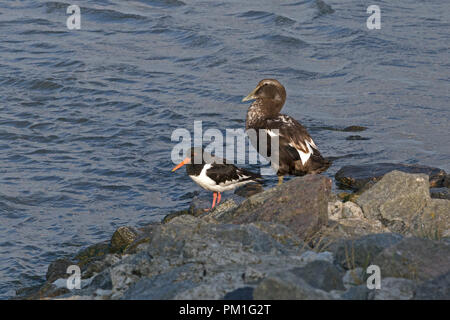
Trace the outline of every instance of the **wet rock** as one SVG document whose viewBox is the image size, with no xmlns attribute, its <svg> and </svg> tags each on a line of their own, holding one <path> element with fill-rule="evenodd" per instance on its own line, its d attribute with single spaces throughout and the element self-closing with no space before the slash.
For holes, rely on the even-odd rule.
<svg viewBox="0 0 450 320">
<path fill-rule="evenodd" d="M 411 300 L 414 296 L 414 292 L 416 287 L 416 283 L 411 280 L 399 278 L 386 278 L 381 278 L 381 288 L 374 290 L 374 300 Z"/>
<path fill-rule="evenodd" d="M 54 282 L 56 280 L 60 278 L 67 278 L 71 275 L 67 273 L 67 268 L 70 266 L 75 264 L 74 262 L 66 258 L 61 258 L 63 259 L 58 259 L 51 263 L 48 268 L 46 275 L 46 280 L 50 282 Z"/>
<path fill-rule="evenodd" d="M 339 188 L 346 189 L 359 190 L 369 182 L 377 182 L 386 174 L 394 170 L 414 174 L 426 174 L 429 178 L 431 188 L 432 187 L 441 187 L 444 183 L 446 175 L 445 171 L 441 169 L 419 165 L 411 165 L 388 163 L 374 163 L 376 164 L 344 166 L 334 175 Z"/>
<path fill-rule="evenodd" d="M 335 12 L 335 10 L 329 5 L 322 0 L 316 0 L 315 3 L 319 12 L 318 13 L 319 16 L 326 14 L 331 14 Z"/>
<path fill-rule="evenodd" d="M 450 271 L 450 245 L 444 242 L 418 238 L 413 237 L 405 238 L 394 245 L 385 249 L 374 258 L 372 263 L 379 266 L 382 273 L 382 277 L 389 277 L 404 278 L 419 281 L 425 281 L 437 277 Z"/>
<path fill-rule="evenodd" d="M 430 191 L 431 198 L 439 199 L 443 199 L 450 200 L 450 189 L 447 187 L 443 187 L 441 188 L 431 188 Z"/>
<path fill-rule="evenodd" d="M 328 201 L 331 189 L 331 180 L 321 175 L 307 175 L 307 176 L 295 178 L 281 185 L 250 197 L 239 206 L 226 221 L 241 224 L 257 221 L 274 222 L 286 225 L 296 232 L 299 237 L 306 238 L 328 222 Z"/>
<path fill-rule="evenodd" d="M 418 286 L 416 290 L 414 300 L 450 300 L 450 271 L 444 274 L 433 279 L 427 281 Z"/>
<path fill-rule="evenodd" d="M 39 291 L 31 296 L 27 297 L 26 299 L 34 300 L 38 300 L 43 299 L 57 297 L 68 293 L 71 291 L 68 289 L 63 287 L 59 287 L 50 282 L 46 282 L 39 290 Z"/>
<path fill-rule="evenodd" d="M 110 249 L 109 242 L 104 242 L 96 244 L 95 244 L 86 248 L 82 250 L 75 256 L 75 260 L 80 267 L 83 267 L 95 260 L 101 259 L 105 257 L 109 252 Z"/>
<path fill-rule="evenodd" d="M 131 227 L 123 226 L 117 229 L 114 233 L 111 239 L 110 247 L 110 251 L 113 253 L 119 253 L 126 249 L 129 245 L 135 241 L 138 236 L 138 234 L 137 230 Z"/>
<path fill-rule="evenodd" d="M 450 174 L 447 174 L 444 179 L 442 183 L 442 187 L 450 188 Z"/>
<path fill-rule="evenodd" d="M 367 127 L 359 126 L 355 125 L 351 125 L 353 126 L 349 126 L 343 129 L 344 132 L 355 132 L 364 131 L 368 128 Z"/>
<path fill-rule="evenodd" d="M 173 212 L 165 216 L 161 222 L 162 223 L 164 224 L 168 222 L 174 218 L 182 215 L 189 214 L 189 210 L 181 210 L 179 211 Z"/>
<path fill-rule="evenodd" d="M 251 196 L 261 192 L 264 191 L 264 190 L 261 184 L 257 183 L 249 183 L 251 184 L 247 184 L 239 188 L 234 191 L 235 194 L 242 197 L 247 198 Z"/>
<path fill-rule="evenodd" d="M 361 141 L 366 140 L 370 140 L 370 138 L 359 136 L 361 135 L 351 135 L 346 138 L 346 140 L 351 141 L 356 140 Z"/>
<path fill-rule="evenodd" d="M 205 209 L 207 209 L 211 208 L 213 198 L 211 194 L 211 197 L 207 199 L 206 197 L 202 196 L 195 196 L 191 202 L 190 206 L 188 210 L 188 213 L 196 217 L 201 215 L 205 213 Z"/>
<path fill-rule="evenodd" d="M 338 290 L 345 290 L 342 280 L 343 272 L 339 271 L 331 262 L 317 260 L 309 263 L 305 266 L 292 269 L 289 271 L 301 278 L 312 287 L 320 289 L 325 291 Z"/>
<path fill-rule="evenodd" d="M 359 267 L 366 269 L 372 262 L 378 254 L 387 248 L 391 247 L 400 242 L 404 238 L 398 234 L 386 233 L 384 234 L 376 234 L 364 236 L 360 238 L 352 240 L 341 240 L 331 246 L 330 250 L 334 252 L 336 263 L 348 270 Z"/>
<path fill-rule="evenodd" d="M 266 278 L 255 288 L 253 295 L 255 300 L 325 300 L 332 299 L 333 295 L 322 290 L 316 289 L 308 284 L 301 278 L 290 272 L 282 272 L 284 273 L 279 273 Z"/>
<path fill-rule="evenodd" d="M 363 210 L 365 217 L 380 221 L 393 232 L 403 233 L 408 231 L 413 221 L 422 211 L 430 199 L 428 177 L 423 174 L 409 174 L 398 171 L 393 171 L 388 173 L 377 183 L 371 188 L 360 195 L 356 202 Z"/>
</svg>

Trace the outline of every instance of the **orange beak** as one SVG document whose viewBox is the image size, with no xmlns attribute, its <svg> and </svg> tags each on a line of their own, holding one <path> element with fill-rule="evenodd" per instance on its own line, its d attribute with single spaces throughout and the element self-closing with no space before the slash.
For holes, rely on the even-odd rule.
<svg viewBox="0 0 450 320">
<path fill-rule="evenodd" d="M 191 160 L 190 159 L 189 157 L 186 157 L 184 160 L 171 170 L 173 172 L 182 167 L 183 165 L 188 164 L 189 164 Z"/>
</svg>

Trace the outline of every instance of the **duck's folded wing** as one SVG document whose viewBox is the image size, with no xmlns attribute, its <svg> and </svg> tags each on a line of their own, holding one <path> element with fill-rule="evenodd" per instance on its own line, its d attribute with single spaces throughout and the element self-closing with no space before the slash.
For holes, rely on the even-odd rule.
<svg viewBox="0 0 450 320">
<path fill-rule="evenodd" d="M 262 128 L 270 138 L 278 137 L 280 151 L 282 150 L 288 153 L 292 158 L 292 160 L 301 160 L 302 164 L 305 164 L 314 153 L 318 153 L 318 148 L 305 128 L 297 121 L 291 117 L 284 115 L 279 115 L 278 117 L 261 120 L 254 128 L 259 132 Z"/>
</svg>

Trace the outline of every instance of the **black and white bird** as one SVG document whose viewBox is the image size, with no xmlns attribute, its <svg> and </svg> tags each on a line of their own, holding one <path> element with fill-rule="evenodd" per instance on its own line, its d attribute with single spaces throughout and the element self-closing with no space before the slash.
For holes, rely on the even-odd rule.
<svg viewBox="0 0 450 320">
<path fill-rule="evenodd" d="M 180 163 L 172 169 L 172 172 L 185 165 L 187 173 L 192 180 L 205 189 L 213 192 L 213 200 L 211 209 L 215 207 L 216 203 L 219 204 L 221 200 L 221 192 L 231 190 L 248 183 L 262 181 L 261 175 L 239 168 L 232 164 L 227 164 L 223 159 L 213 156 L 202 149 L 203 148 L 196 147 L 188 150 L 186 158 Z"/>
<path fill-rule="evenodd" d="M 248 135 L 252 144 L 257 150 L 261 154 L 271 160 L 272 167 L 276 170 L 280 184 L 282 183 L 284 175 L 295 175 L 302 176 L 308 174 L 315 174 L 323 172 L 327 170 L 331 164 L 329 160 L 324 158 L 320 153 L 317 146 L 305 128 L 300 123 L 290 116 L 282 114 L 280 112 L 286 100 L 286 91 L 283 85 L 278 81 L 274 79 L 265 79 L 260 81 L 255 89 L 241 101 L 246 101 L 255 100 L 250 106 L 247 113 L 246 124 L 247 134 L 251 128 L 255 130 L 255 134 Z M 259 140 L 263 138 L 267 140 L 267 150 L 261 153 Z M 278 137 L 278 150 L 271 150 L 271 138 Z M 264 133 L 265 137 L 260 136 Z"/>
</svg>

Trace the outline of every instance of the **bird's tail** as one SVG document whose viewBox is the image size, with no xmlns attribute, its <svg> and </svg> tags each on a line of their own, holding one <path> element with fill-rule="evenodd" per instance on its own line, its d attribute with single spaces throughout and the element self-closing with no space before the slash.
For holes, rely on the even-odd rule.
<svg viewBox="0 0 450 320">
<path fill-rule="evenodd" d="M 240 171 L 242 174 L 248 177 L 246 180 L 252 180 L 256 182 L 262 182 L 264 180 L 260 174 L 252 172 L 248 170 L 244 169 L 241 168 Z"/>
</svg>

